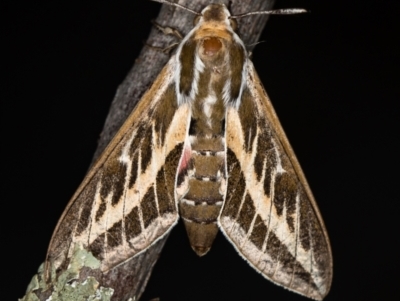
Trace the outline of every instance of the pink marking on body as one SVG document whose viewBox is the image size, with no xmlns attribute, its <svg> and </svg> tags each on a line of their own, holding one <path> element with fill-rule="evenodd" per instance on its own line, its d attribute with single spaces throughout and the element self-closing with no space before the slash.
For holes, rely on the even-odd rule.
<svg viewBox="0 0 400 301">
<path fill-rule="evenodd" d="M 190 146 L 186 146 L 183 153 L 178 170 L 178 174 L 179 174 L 184 171 L 187 170 L 191 156 L 192 151 Z"/>
</svg>

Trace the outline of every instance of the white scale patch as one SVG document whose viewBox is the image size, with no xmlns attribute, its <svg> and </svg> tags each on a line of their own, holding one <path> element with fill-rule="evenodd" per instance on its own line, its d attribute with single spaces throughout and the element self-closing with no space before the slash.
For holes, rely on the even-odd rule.
<svg viewBox="0 0 400 301">
<path fill-rule="evenodd" d="M 275 156 L 277 161 L 276 168 L 276 172 L 277 174 L 281 174 L 287 171 L 282 167 L 282 164 L 279 150 L 276 143 L 274 139 L 271 139 L 274 146 Z"/>
<path fill-rule="evenodd" d="M 183 198 L 183 199 L 180 200 L 181 203 L 184 204 L 192 206 L 195 206 L 196 204 L 194 201 Z"/>
<path fill-rule="evenodd" d="M 203 111 L 205 115 L 207 118 L 207 123 L 211 128 L 212 123 L 212 119 L 211 117 L 213 109 L 213 107 L 217 100 L 216 96 L 212 94 L 212 95 L 207 96 L 203 101 Z"/>
<path fill-rule="evenodd" d="M 223 97 L 224 104 L 228 104 L 231 103 L 231 83 L 230 79 L 228 79 L 225 84 L 223 88 L 223 94 L 222 99 Z"/>
</svg>

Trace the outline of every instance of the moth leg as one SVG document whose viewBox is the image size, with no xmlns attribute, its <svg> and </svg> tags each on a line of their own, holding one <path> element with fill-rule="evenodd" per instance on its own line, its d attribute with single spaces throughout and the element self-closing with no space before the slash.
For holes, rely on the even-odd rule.
<svg viewBox="0 0 400 301">
<path fill-rule="evenodd" d="M 150 45 L 146 43 L 144 44 L 148 47 L 164 53 L 169 54 L 171 50 L 173 50 L 180 42 L 183 38 L 183 37 L 179 31 L 173 28 L 169 27 L 165 27 L 152 20 L 152 24 L 165 35 L 172 35 L 178 38 L 180 41 L 172 44 L 166 47 L 161 47 Z"/>
<path fill-rule="evenodd" d="M 159 30 L 166 35 L 172 35 L 176 37 L 180 40 L 184 39 L 183 38 L 182 34 L 177 30 L 173 28 L 169 27 L 165 27 L 156 22 L 157 21 L 152 20 L 152 24 Z"/>
<path fill-rule="evenodd" d="M 175 47 L 180 44 L 178 43 L 174 43 L 168 46 L 163 48 L 163 47 L 154 46 L 147 43 L 143 43 L 148 47 L 164 53 L 169 54 L 171 50 L 175 48 Z"/>
</svg>

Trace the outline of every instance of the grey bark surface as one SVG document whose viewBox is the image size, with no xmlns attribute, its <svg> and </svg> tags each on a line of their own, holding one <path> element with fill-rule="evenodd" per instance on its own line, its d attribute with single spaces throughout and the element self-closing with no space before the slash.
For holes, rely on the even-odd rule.
<svg viewBox="0 0 400 301">
<path fill-rule="evenodd" d="M 104 125 L 92 163 L 98 158 L 145 92 L 150 86 L 169 59 L 169 55 L 150 47 L 144 46 L 134 65 L 118 88 Z M 154 265 L 159 257 L 167 237 L 164 237 L 145 252 L 112 269 L 105 273 L 101 273 L 100 270 L 85 267 L 80 270 L 78 281 L 82 282 L 93 276 L 97 281 L 100 287 L 113 289 L 113 293 L 110 300 L 121 301 L 130 300 L 138 300 L 144 290 Z M 156 21 L 159 25 L 175 28 L 183 35 L 187 34 L 192 27 L 194 15 L 184 10 L 171 6 L 163 5 Z M 238 19 L 238 33 L 246 45 L 255 44 L 261 34 L 268 18 L 268 15 L 254 15 Z M 229 8 L 232 15 L 255 11 L 267 10 L 272 8 L 274 0 L 231 0 Z M 164 48 L 177 42 L 176 37 L 165 35 L 153 27 L 146 44 Z M 176 2 L 193 10 L 199 11 L 211 2 L 208 0 L 200 0 L 194 1 L 180 0 Z M 46 290 L 32 288 L 34 299 L 28 299 L 45 301 L 51 294 L 55 285 L 53 282 L 53 286 Z M 228 6 L 228 1 L 219 1 Z M 105 296 L 102 300 L 108 300 Z"/>
</svg>

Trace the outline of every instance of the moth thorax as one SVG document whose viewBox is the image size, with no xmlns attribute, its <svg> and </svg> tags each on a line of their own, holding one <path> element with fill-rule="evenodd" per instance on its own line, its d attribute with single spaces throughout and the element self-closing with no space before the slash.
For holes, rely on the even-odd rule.
<svg viewBox="0 0 400 301">
<path fill-rule="evenodd" d="M 223 67 L 226 67 L 227 58 L 226 47 L 224 40 L 218 37 L 208 36 L 209 37 L 204 37 L 201 41 L 199 49 L 199 56 L 203 63 L 204 63 L 206 68 L 210 68 L 214 70 L 214 71 L 218 69 L 220 71 L 216 73 L 222 72 Z"/>
</svg>

